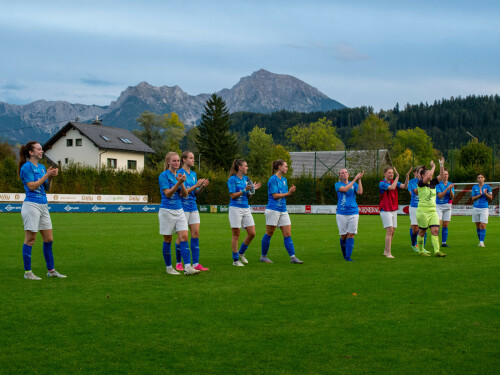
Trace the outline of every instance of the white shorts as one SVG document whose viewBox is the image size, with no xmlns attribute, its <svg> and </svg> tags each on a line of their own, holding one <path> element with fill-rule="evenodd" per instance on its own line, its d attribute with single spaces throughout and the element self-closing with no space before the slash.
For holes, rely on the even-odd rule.
<svg viewBox="0 0 500 375">
<path fill-rule="evenodd" d="M 380 216 L 382 220 L 383 226 L 385 228 L 392 227 L 397 228 L 397 211 L 380 211 Z"/>
<path fill-rule="evenodd" d="M 351 215 L 343 215 L 337 214 L 336 216 L 337 224 L 339 231 L 339 235 L 346 235 L 347 233 L 356 234 L 357 234 L 357 230 L 359 218 L 359 214 Z"/>
<path fill-rule="evenodd" d="M 255 224 L 251 212 L 250 208 L 242 208 L 231 206 L 229 208 L 229 220 L 231 228 L 246 228 L 251 226 L 255 226 Z"/>
<path fill-rule="evenodd" d="M 266 208 L 265 213 L 266 225 L 269 226 L 282 227 L 291 225 L 290 217 L 289 216 L 288 212 L 281 212 L 273 210 L 267 209 Z"/>
<path fill-rule="evenodd" d="M 199 212 L 197 211 L 188 212 L 184 211 L 184 212 L 188 225 L 195 224 L 200 224 L 200 219 Z"/>
<path fill-rule="evenodd" d="M 487 224 L 488 222 L 489 212 L 489 208 L 479 208 L 473 207 L 472 214 L 472 222 L 477 223 L 483 223 Z"/>
<path fill-rule="evenodd" d="M 451 221 L 451 212 L 452 204 L 448 204 L 440 204 L 436 205 L 436 208 L 438 215 L 440 221 Z"/>
<path fill-rule="evenodd" d="M 411 207 L 410 205 L 409 210 L 409 214 L 411 222 L 411 226 L 418 226 L 418 224 L 416 214 L 417 207 Z"/>
<path fill-rule="evenodd" d="M 160 208 L 158 214 L 159 218 L 160 230 L 160 235 L 171 235 L 175 232 L 184 231 L 188 231 L 188 226 L 186 218 L 182 209 L 174 210 L 170 209 Z"/>
<path fill-rule="evenodd" d="M 41 204 L 32 202 L 24 201 L 21 209 L 21 213 L 23 221 L 25 231 L 37 232 L 43 230 L 52 230 L 52 225 L 47 204 Z"/>
</svg>

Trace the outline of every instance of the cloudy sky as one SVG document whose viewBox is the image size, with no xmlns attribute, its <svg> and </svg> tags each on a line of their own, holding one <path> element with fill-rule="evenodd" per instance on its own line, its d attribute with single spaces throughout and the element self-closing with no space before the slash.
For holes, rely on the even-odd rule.
<svg viewBox="0 0 500 375">
<path fill-rule="evenodd" d="M 110 1 L 0 0 L 0 101 L 15 104 L 24 104 L 38 99 L 65 100 L 74 103 L 107 105 L 127 87 L 146 81 L 156 86 L 177 85 L 189 94 L 210 93 L 234 86 L 240 78 L 262 68 L 275 73 L 292 75 L 312 85 L 330 97 L 350 107 L 370 105 L 377 109 L 391 109 L 398 101 L 401 106 L 459 95 L 500 93 L 500 1 L 427 0 L 317 1 L 259 1 L 204 1 L 130 0 Z"/>
</svg>

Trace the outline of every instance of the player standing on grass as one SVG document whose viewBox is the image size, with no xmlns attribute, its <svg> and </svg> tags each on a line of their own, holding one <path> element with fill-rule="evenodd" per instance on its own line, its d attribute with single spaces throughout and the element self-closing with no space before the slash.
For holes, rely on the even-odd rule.
<svg viewBox="0 0 500 375">
<path fill-rule="evenodd" d="M 418 205 L 419 197 L 417 191 L 418 186 L 417 185 L 420 178 L 419 170 L 423 167 L 421 166 L 413 168 L 414 178 L 409 181 L 407 189 L 410 192 L 411 198 L 409 210 L 409 214 L 411 223 L 410 232 L 411 242 L 412 248 L 414 252 L 419 252 L 417 244 L 418 229 L 418 224 L 416 216 L 416 212 Z M 425 235 L 424 240 L 427 239 Z M 427 252 L 425 249 L 422 251 Z"/>
<path fill-rule="evenodd" d="M 202 271 L 208 271 L 209 269 L 202 266 L 199 262 L 199 240 L 200 218 L 197 206 L 196 197 L 209 182 L 207 179 L 198 180 L 196 172 L 192 171 L 191 168 L 194 167 L 195 160 L 193 152 L 185 151 L 181 154 L 181 167 L 177 173 L 179 175 L 186 175 L 185 185 L 188 195 L 187 197 L 181 197 L 182 206 L 191 234 L 191 248 L 193 268 Z M 179 271 L 183 271 L 180 246 L 180 238 L 177 237 L 175 248 L 176 248 L 176 257 L 177 263 L 175 268 Z"/>
<path fill-rule="evenodd" d="M 354 236 L 357 232 L 359 217 L 359 211 L 356 199 L 356 194 L 363 194 L 363 189 L 361 179 L 364 175 L 364 171 L 357 174 L 351 182 L 348 181 L 349 177 L 347 169 L 341 169 L 339 173 L 340 181 L 335 184 L 335 189 L 337 193 L 338 199 L 336 217 L 340 238 L 340 244 L 344 259 L 347 261 L 353 261 L 351 257 L 354 245 Z"/>
<path fill-rule="evenodd" d="M 447 243 L 449 222 L 451 221 L 452 202 L 454 195 L 454 184 L 448 181 L 449 175 L 448 171 L 444 168 L 442 179 L 440 183 L 436 187 L 436 191 L 437 195 L 436 200 L 436 207 L 440 222 L 442 236 L 441 247 L 448 247 Z"/>
<path fill-rule="evenodd" d="M 298 259 L 295 255 L 294 245 L 291 236 L 291 223 L 286 206 L 286 197 L 291 195 L 296 191 L 296 187 L 293 185 L 288 189 L 287 179 L 284 176 L 288 170 L 287 163 L 283 160 L 275 160 L 272 165 L 272 172 L 274 173 L 268 181 L 268 204 L 265 211 L 266 227 L 266 232 L 263 237 L 261 247 L 262 251 L 260 261 L 267 263 L 273 263 L 267 256 L 270 244 L 271 238 L 278 226 L 281 230 L 284 237 L 284 242 L 285 248 L 289 254 L 291 263 L 301 264 L 304 262 Z"/>
<path fill-rule="evenodd" d="M 21 213 L 24 225 L 25 235 L 24 245 L 22 250 L 25 273 L 23 278 L 31 280 L 42 280 L 31 271 L 31 260 L 32 248 L 35 242 L 37 232 L 41 233 L 43 240 L 43 252 L 48 272 L 46 276 L 51 277 L 66 278 L 66 276 L 57 272 L 54 267 L 54 260 L 52 248 L 53 242 L 53 236 L 51 219 L 49 214 L 46 193 L 50 188 L 52 178 L 58 175 L 58 169 L 49 167 L 48 171 L 38 162 L 42 159 L 43 153 L 42 146 L 37 142 L 31 141 L 21 147 L 18 169 L 19 176 L 23 183 L 26 196 L 22 206 Z"/>
<path fill-rule="evenodd" d="M 183 183 L 186 181 L 186 175 L 176 173 L 180 166 L 180 159 L 178 154 L 174 152 L 168 152 L 165 157 L 164 171 L 159 176 L 159 183 L 161 194 L 161 204 L 158 215 L 159 217 L 160 233 L 163 237 L 163 255 L 166 266 L 166 273 L 173 275 L 180 275 L 172 266 L 171 261 L 171 245 L 173 232 L 177 232 L 180 242 L 181 253 L 185 266 L 184 274 L 189 275 L 196 274 L 200 272 L 191 266 L 191 257 L 188 244 L 188 224 L 182 208 L 181 196 L 187 198 L 187 190 Z"/>
<path fill-rule="evenodd" d="M 233 266 L 243 266 L 243 263 L 249 263 L 244 254 L 255 235 L 255 225 L 248 202 L 248 197 L 252 192 L 261 187 L 261 183 L 252 183 L 246 175 L 248 168 L 246 161 L 239 159 L 235 159 L 231 167 L 227 184 L 229 189 L 230 198 L 229 211 L 229 220 L 232 232 L 231 244 L 233 261 Z M 240 232 L 240 228 L 246 228 L 247 234 L 238 252 L 238 243 Z"/>
<path fill-rule="evenodd" d="M 379 183 L 380 201 L 379 207 L 380 211 L 380 215 L 383 225 L 386 230 L 385 242 L 385 246 L 383 255 L 389 258 L 394 258 L 391 252 L 392 241 L 397 223 L 398 197 L 398 189 L 406 189 L 409 181 L 409 175 L 412 169 L 407 172 L 405 183 L 401 184 L 399 181 L 399 175 L 395 167 L 386 167 L 384 170 L 384 179 Z M 396 178 L 394 179 L 394 173 L 396 174 Z"/>
<path fill-rule="evenodd" d="M 477 177 L 478 184 L 473 186 L 471 194 L 473 202 L 473 209 L 472 220 L 476 225 L 477 234 L 479 241 L 478 247 L 485 247 L 484 243 L 486 232 L 486 224 L 488 223 L 489 209 L 488 204 L 492 199 L 492 190 L 490 186 L 484 183 L 485 181 L 485 177 L 481 172 Z"/>
<path fill-rule="evenodd" d="M 418 183 L 418 189 L 419 201 L 416 213 L 419 227 L 419 234 L 417 238 L 417 242 L 420 255 L 429 256 L 429 254 L 423 252 L 424 246 L 424 235 L 429 227 L 431 231 L 431 239 L 434 249 L 434 256 L 440 257 L 444 257 L 447 255 L 440 251 L 439 240 L 439 218 L 436 209 L 436 187 L 440 182 L 442 178 L 444 169 L 444 157 L 439 161 L 440 167 L 440 173 L 437 178 L 433 178 L 435 170 L 435 165 L 434 160 L 430 162 L 431 169 L 427 169 L 425 166 L 420 169 L 421 178 Z"/>
</svg>

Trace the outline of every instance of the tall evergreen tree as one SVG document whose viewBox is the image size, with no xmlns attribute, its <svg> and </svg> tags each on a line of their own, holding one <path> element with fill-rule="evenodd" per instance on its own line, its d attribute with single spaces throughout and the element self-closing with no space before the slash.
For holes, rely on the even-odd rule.
<svg viewBox="0 0 500 375">
<path fill-rule="evenodd" d="M 198 127 L 199 131 L 196 142 L 199 151 L 202 155 L 204 160 L 211 168 L 220 169 L 229 169 L 230 166 L 237 153 L 238 145 L 237 139 L 235 135 L 229 131 L 231 123 L 226 105 L 223 99 L 216 94 L 212 94 L 210 98 L 206 103 L 204 107 L 204 112 L 201 117 L 201 122 Z"/>
</svg>

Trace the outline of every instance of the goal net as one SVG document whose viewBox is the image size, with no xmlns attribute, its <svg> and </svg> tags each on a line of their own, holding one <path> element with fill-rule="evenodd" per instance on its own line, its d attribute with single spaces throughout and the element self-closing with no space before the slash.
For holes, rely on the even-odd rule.
<svg viewBox="0 0 500 375">
<path fill-rule="evenodd" d="M 455 196 L 454 194 L 452 210 L 453 215 L 472 215 L 472 210 L 473 202 L 471 198 L 472 187 L 478 183 L 476 182 L 472 183 L 455 183 L 454 186 Z M 489 203 L 489 212 L 490 216 L 499 216 L 499 196 L 500 182 L 484 182 L 491 187 L 492 191 L 493 199 Z"/>
</svg>

